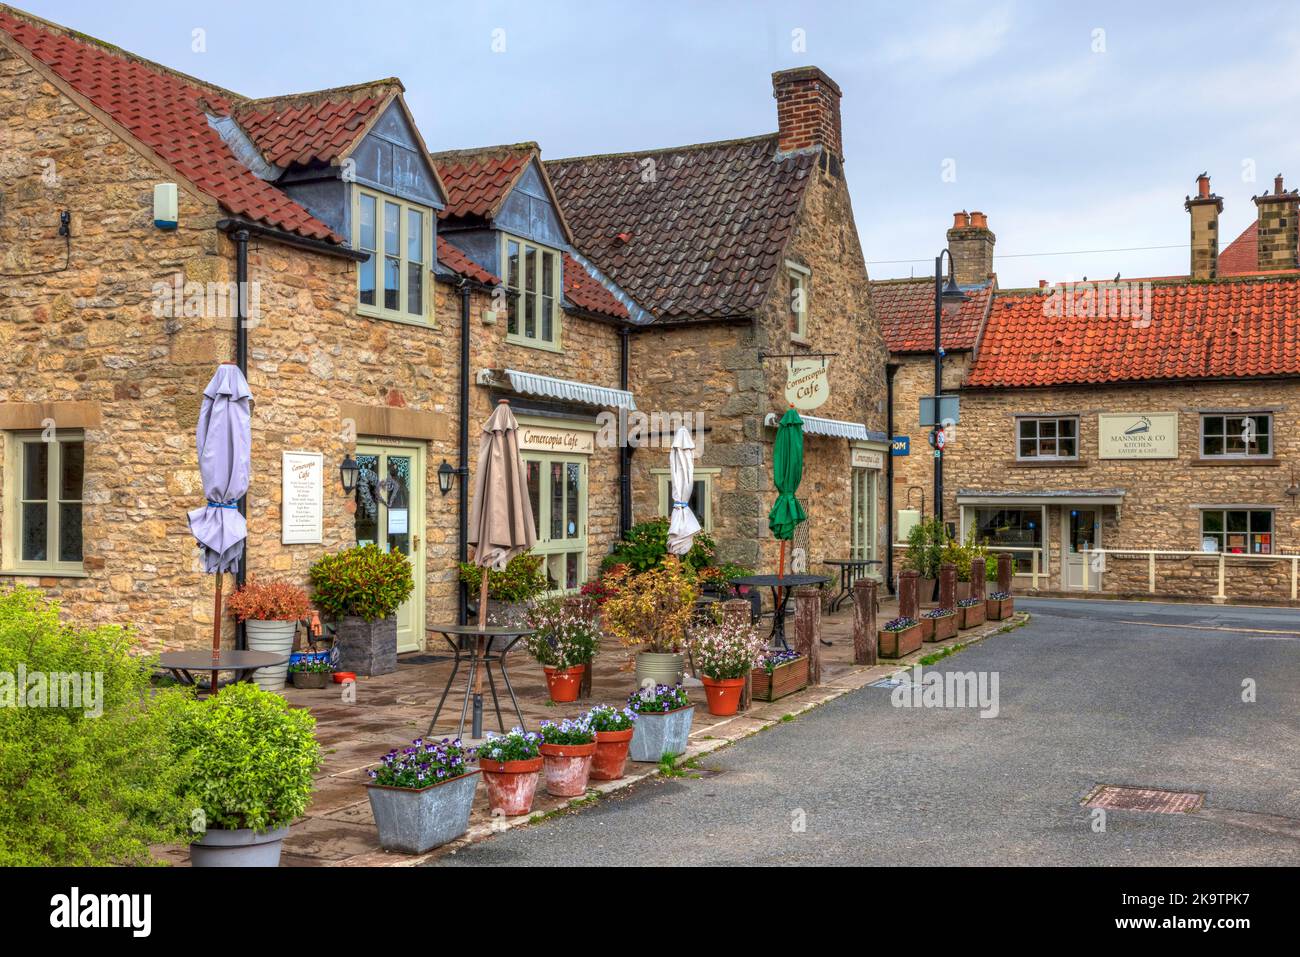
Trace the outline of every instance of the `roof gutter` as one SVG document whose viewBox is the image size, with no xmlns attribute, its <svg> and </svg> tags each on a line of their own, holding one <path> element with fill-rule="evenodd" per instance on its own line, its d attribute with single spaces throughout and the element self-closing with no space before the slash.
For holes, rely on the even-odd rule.
<svg viewBox="0 0 1300 957">
<path fill-rule="evenodd" d="M 304 237 L 238 217 L 222 218 L 217 223 L 217 228 L 224 232 L 247 231 L 251 236 L 265 238 L 272 241 L 321 254 L 358 262 L 367 260 L 370 254 L 333 243 Z"/>
</svg>

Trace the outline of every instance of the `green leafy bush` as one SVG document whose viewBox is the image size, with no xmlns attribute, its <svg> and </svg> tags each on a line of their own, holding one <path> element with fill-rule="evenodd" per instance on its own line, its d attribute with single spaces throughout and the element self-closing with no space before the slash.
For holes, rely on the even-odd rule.
<svg viewBox="0 0 1300 957">
<path fill-rule="evenodd" d="M 314 773 L 319 769 L 321 754 L 313 733 L 316 721 L 306 709 L 292 709 L 279 694 L 263 691 L 251 683 L 238 683 L 186 709 L 172 732 L 177 749 L 192 759 L 182 794 L 193 818 L 200 808 L 207 828 L 268 830 L 288 824 L 305 812 L 312 790 Z"/>
<path fill-rule="evenodd" d="M 315 603 L 326 615 L 335 619 L 353 615 L 369 622 L 390 617 L 412 593 L 414 586 L 411 564 L 400 552 L 385 553 L 376 544 L 348 548 L 336 554 L 323 556 L 311 568 L 309 574 Z"/>
<path fill-rule="evenodd" d="M 524 603 L 548 589 L 548 582 L 542 567 L 545 560 L 543 556 L 529 553 L 522 553 L 513 557 L 504 570 L 489 570 L 488 593 L 490 599 L 515 604 Z M 466 584 L 475 600 L 480 592 L 483 568 L 469 561 L 459 565 L 459 579 Z"/>
<path fill-rule="evenodd" d="M 635 525 L 627 531 L 612 553 L 602 561 L 602 570 L 625 563 L 636 572 L 642 572 L 658 567 L 668 553 L 667 540 L 670 524 L 668 519 L 661 517 Z M 682 559 L 682 563 L 692 571 L 697 571 L 710 563 L 716 550 L 716 544 L 712 537 L 702 531 L 695 535 L 691 549 Z"/>
<path fill-rule="evenodd" d="M 902 560 L 902 568 L 917 571 L 921 577 L 930 579 L 937 578 L 939 566 L 943 560 L 943 553 L 950 540 L 944 522 L 936 517 L 926 521 L 920 522 L 911 529 L 908 538 L 908 548 Z"/>
<path fill-rule="evenodd" d="M 155 659 L 131 654 L 134 642 L 130 632 L 113 626 L 86 628 L 59 623 L 57 605 L 44 600 L 37 591 L 20 588 L 0 593 L 0 796 L 0 866 L 78 866 L 150 864 L 149 844 L 182 842 L 186 820 L 177 790 L 187 773 L 187 761 L 172 754 L 168 734 L 172 722 L 191 700 L 181 689 L 150 690 L 150 676 Z M 76 702 L 67 683 L 44 697 L 44 707 L 34 696 L 39 683 L 54 675 L 89 675 Z"/>
</svg>

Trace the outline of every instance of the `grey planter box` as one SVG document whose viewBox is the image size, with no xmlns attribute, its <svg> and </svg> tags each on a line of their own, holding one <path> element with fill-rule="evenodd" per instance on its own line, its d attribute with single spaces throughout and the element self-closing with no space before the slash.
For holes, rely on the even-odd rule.
<svg viewBox="0 0 1300 957">
<path fill-rule="evenodd" d="M 371 622 L 355 617 L 349 616 L 343 618 L 338 625 L 336 643 L 340 650 L 340 661 L 336 670 L 353 672 L 360 676 L 376 676 L 394 672 L 397 668 L 396 623 L 395 616 Z"/>
<path fill-rule="evenodd" d="M 629 756 L 633 761 L 657 763 L 665 753 L 680 755 L 686 752 L 693 717 L 694 705 L 661 714 L 638 714 L 629 748 Z"/>
<path fill-rule="evenodd" d="M 201 838 L 190 846 L 190 858 L 193 867 L 279 867 L 282 841 L 289 831 L 288 825 L 264 832 L 256 832 L 250 829 L 208 829 Z"/>
<path fill-rule="evenodd" d="M 379 833 L 382 848 L 409 854 L 419 854 L 455 839 L 468 831 L 469 820 L 480 772 L 476 770 L 467 774 L 421 790 L 417 790 L 370 784 L 367 788 L 372 811 Z"/>
</svg>

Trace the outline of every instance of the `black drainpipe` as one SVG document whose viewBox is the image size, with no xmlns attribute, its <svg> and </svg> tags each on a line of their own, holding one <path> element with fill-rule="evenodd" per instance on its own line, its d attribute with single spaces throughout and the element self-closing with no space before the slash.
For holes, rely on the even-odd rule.
<svg viewBox="0 0 1300 957">
<path fill-rule="evenodd" d="M 240 229 L 233 234 L 237 252 L 237 313 L 235 327 L 235 360 L 240 371 L 247 379 L 248 365 L 247 310 L 248 304 L 248 244 L 250 236 L 248 230 Z M 237 587 L 245 585 L 247 574 L 247 541 L 235 574 Z M 244 622 L 236 620 L 235 648 L 242 649 L 246 648 L 246 636 Z M 247 500 L 245 495 L 238 500 L 238 508 L 241 515 L 247 517 Z"/>
<path fill-rule="evenodd" d="M 619 483 L 619 538 L 623 538 L 632 526 L 632 512 L 630 468 L 632 449 L 625 440 L 627 428 L 620 428 Z M 626 324 L 620 327 L 620 388 L 627 392 L 629 385 L 630 330 Z M 620 424 L 626 423 L 627 409 L 619 409 Z"/>
<path fill-rule="evenodd" d="M 468 561 L 468 468 L 470 381 L 470 320 L 471 286 L 468 280 L 461 280 L 459 285 L 461 309 L 460 322 L 460 364 L 459 429 L 457 475 L 459 479 L 458 514 L 458 558 L 460 562 Z M 467 621 L 467 588 L 462 581 L 458 588 L 458 622 L 464 625 Z"/>
<path fill-rule="evenodd" d="M 887 426 L 886 481 L 887 539 L 885 565 L 886 572 L 885 577 L 888 591 L 892 596 L 895 592 L 895 586 L 893 545 L 895 536 L 893 443 L 895 425 L 894 420 L 894 376 L 898 369 L 899 365 L 886 363 L 887 404 Z"/>
</svg>

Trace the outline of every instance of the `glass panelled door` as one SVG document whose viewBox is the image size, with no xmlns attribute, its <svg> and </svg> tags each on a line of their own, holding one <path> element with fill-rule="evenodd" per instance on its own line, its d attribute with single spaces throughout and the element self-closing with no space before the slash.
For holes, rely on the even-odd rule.
<svg viewBox="0 0 1300 957">
<path fill-rule="evenodd" d="M 424 600 L 425 574 L 422 544 L 424 521 L 425 476 L 423 450 L 418 446 L 359 444 L 355 456 L 360 470 L 355 495 L 354 521 L 357 545 L 376 544 L 385 552 L 397 552 L 407 557 L 413 566 L 415 586 L 411 596 L 397 611 L 397 644 L 399 652 L 417 650 L 424 647 Z"/>
<path fill-rule="evenodd" d="M 1101 547 L 1100 540 L 1101 525 L 1099 512 L 1094 509 L 1075 508 L 1065 507 L 1063 511 L 1063 540 L 1065 548 L 1064 572 L 1066 579 L 1066 588 L 1074 590 L 1100 590 L 1102 569 L 1098 557 L 1086 554 L 1089 550 Z M 1087 566 L 1085 576 L 1085 565 L 1089 562 L 1095 563 Z"/>
<path fill-rule="evenodd" d="M 851 473 L 851 529 L 850 558 L 857 560 L 868 560 L 876 558 L 877 507 L 877 481 L 878 469 L 854 468 Z"/>
<path fill-rule="evenodd" d="M 585 458 L 525 454 L 527 482 L 536 529 L 537 542 L 533 552 L 546 557 L 545 569 L 551 590 L 576 590 L 586 579 L 587 521 L 587 462 Z"/>
</svg>

